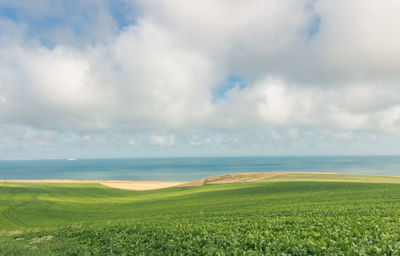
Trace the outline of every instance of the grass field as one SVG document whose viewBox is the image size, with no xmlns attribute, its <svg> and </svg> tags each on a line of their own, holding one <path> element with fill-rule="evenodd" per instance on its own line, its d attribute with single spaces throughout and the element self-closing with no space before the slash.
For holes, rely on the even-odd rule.
<svg viewBox="0 0 400 256">
<path fill-rule="evenodd" d="M 273 177 L 265 181 L 192 187 L 182 187 L 148 191 L 130 191 L 114 189 L 97 184 L 0 184 L 0 255 L 311 255 L 400 255 L 400 187 L 399 178 L 349 175 L 305 174 L 287 174 Z"/>
</svg>

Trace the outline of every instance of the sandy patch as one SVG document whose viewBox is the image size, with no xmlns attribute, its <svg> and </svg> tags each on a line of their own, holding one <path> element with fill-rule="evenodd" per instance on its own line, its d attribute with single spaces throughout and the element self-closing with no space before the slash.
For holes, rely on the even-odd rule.
<svg viewBox="0 0 400 256">
<path fill-rule="evenodd" d="M 184 184 L 184 182 L 169 182 L 149 181 L 132 181 L 128 182 L 124 181 L 117 182 L 112 181 L 108 182 L 105 182 L 99 183 L 108 187 L 115 188 L 129 190 L 134 190 L 138 191 L 145 190 L 151 190 L 172 187 Z"/>
<path fill-rule="evenodd" d="M 0 183 L 2 182 L 5 183 L 99 183 L 104 181 L 88 180 L 1 180 Z"/>
<path fill-rule="evenodd" d="M 95 184 L 99 184 L 113 188 L 131 190 L 151 190 L 172 187 L 184 184 L 186 182 L 172 182 L 150 181 L 124 181 L 102 180 L 0 180 L 0 185 L 3 183 L 42 183 L 40 184 L 49 183 L 81 183 L 83 184 L 88 183 Z"/>
</svg>

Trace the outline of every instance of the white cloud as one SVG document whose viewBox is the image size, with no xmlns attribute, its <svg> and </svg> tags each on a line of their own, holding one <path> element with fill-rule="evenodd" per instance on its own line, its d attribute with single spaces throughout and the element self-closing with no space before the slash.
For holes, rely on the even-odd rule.
<svg viewBox="0 0 400 256">
<path fill-rule="evenodd" d="M 201 138 L 201 137 L 197 135 L 193 135 L 189 140 L 188 144 L 191 146 L 197 147 L 210 145 L 212 143 L 212 139 L 208 138 Z"/>
<path fill-rule="evenodd" d="M 399 1 L 378 2 L 374 1 L 263 1 L 259 0 L 241 1 L 232 0 L 191 2 L 175 0 L 165 1 L 134 1 L 140 10 L 135 24 L 118 29 L 105 2 L 77 1 L 86 10 L 96 9 L 84 23 L 81 35 L 67 22 L 46 32 L 54 45 L 50 46 L 32 32 L 31 24 L 0 17 L 0 127 L 4 136 L 18 140 L 19 136 L 34 145 L 78 144 L 89 135 L 91 141 L 107 141 L 118 144 L 140 146 L 216 145 L 222 141 L 245 145 L 271 139 L 292 141 L 301 140 L 303 136 L 310 138 L 327 137 L 350 140 L 364 133 L 398 136 L 400 93 L 399 83 L 400 33 L 398 25 Z M 54 4 L 54 13 L 50 13 L 44 0 L 33 8 L 29 3 L 8 1 L 2 5 L 20 8 L 22 13 L 36 20 L 42 17 L 56 17 L 67 14 L 63 3 Z M 216 87 L 226 88 L 224 84 L 231 75 L 242 78 L 243 83 L 226 90 L 222 95 L 215 95 Z M 316 16 L 321 20 L 317 33 L 310 35 L 310 26 L 316 26 Z M 5 149 L 12 144 L 11 139 L 1 143 Z M 58 143 L 48 132 L 62 137 Z"/>
<path fill-rule="evenodd" d="M 128 140 L 128 144 L 132 146 L 135 146 L 140 145 L 135 139 L 131 138 Z"/>
<path fill-rule="evenodd" d="M 379 81 L 389 81 L 394 80 L 399 81 L 399 74 L 397 71 L 400 66 L 397 60 L 400 56 L 400 49 L 398 46 L 400 43 L 400 29 L 397 25 L 399 21 L 398 11 L 400 10 L 400 6 L 399 2 L 395 0 L 381 1 L 375 1 L 371 0 L 367 1 L 358 0 L 346 1 L 341 0 L 337 1 L 327 0 L 322 1 L 317 1 L 315 8 L 317 13 L 321 18 L 321 22 L 320 31 L 314 39 L 312 46 L 315 50 L 319 66 L 316 66 L 316 70 L 328 78 L 342 82 L 346 80 Z"/>
<path fill-rule="evenodd" d="M 165 136 L 159 136 L 153 135 L 155 136 L 151 136 L 150 140 L 150 144 L 152 145 L 159 146 L 173 146 L 174 144 L 174 137 L 173 135 Z"/>
<path fill-rule="evenodd" d="M 337 133 L 333 134 L 333 137 L 341 140 L 348 141 L 354 138 L 353 137 L 353 136 L 351 132 L 340 132 L 342 133 Z"/>
<path fill-rule="evenodd" d="M 297 129 L 296 128 L 293 128 L 289 129 L 288 133 L 288 137 L 292 139 L 297 139 L 299 137 L 299 133 Z"/>
</svg>

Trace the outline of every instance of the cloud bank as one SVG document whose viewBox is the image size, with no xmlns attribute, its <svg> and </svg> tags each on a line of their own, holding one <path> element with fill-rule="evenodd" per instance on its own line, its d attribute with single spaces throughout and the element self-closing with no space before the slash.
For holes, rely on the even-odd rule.
<svg viewBox="0 0 400 256">
<path fill-rule="evenodd" d="M 207 0 L 196 3 L 178 0 L 99 1 L 79 0 L 70 2 L 42 0 L 33 5 L 26 1 L 1 1 L 0 6 L 0 151 L 4 158 L 23 157 L 55 157 L 75 154 L 86 157 L 107 156 L 147 156 L 193 154 L 278 154 L 359 153 L 395 153 L 399 136 L 400 114 L 400 25 L 400 5 L 398 1 L 325 0 L 315 1 Z"/>
</svg>

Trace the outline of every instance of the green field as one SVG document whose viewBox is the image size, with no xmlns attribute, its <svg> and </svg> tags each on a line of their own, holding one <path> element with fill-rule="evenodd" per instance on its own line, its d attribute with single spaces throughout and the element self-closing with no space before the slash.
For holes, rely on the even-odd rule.
<svg viewBox="0 0 400 256">
<path fill-rule="evenodd" d="M 174 188 L 150 191 L 128 191 L 109 188 L 96 184 L 0 184 L 0 255 L 311 255 L 400 255 L 400 183 L 398 178 L 345 175 L 289 174 L 258 182 Z"/>
</svg>

